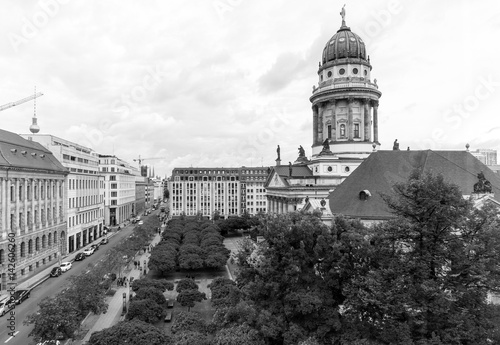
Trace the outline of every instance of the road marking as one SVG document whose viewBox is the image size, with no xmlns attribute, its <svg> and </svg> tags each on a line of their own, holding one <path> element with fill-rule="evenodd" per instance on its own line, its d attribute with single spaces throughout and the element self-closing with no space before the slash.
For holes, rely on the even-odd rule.
<svg viewBox="0 0 500 345">
<path fill-rule="evenodd" d="M 4 342 L 7 343 L 8 342 L 13 338 L 20 332 L 18 331 L 17 331 L 13 334 L 15 335 L 10 337 Z"/>
</svg>

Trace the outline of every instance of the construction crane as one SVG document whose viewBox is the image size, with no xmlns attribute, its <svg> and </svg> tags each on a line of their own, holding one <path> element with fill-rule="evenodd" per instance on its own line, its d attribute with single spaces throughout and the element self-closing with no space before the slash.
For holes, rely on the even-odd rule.
<svg viewBox="0 0 500 345">
<path fill-rule="evenodd" d="M 157 157 L 145 158 L 141 158 L 140 154 L 138 159 L 133 159 L 133 161 L 137 161 L 139 164 L 140 167 L 142 162 L 142 161 L 147 160 L 154 160 L 159 159 L 163 159 L 166 157 Z"/>
<path fill-rule="evenodd" d="M 36 98 L 43 96 L 43 93 L 39 92 L 30 96 L 17 101 L 5 104 L 1 106 L 0 107 L 0 111 L 2 111 L 18 105 L 29 101 Z"/>
</svg>

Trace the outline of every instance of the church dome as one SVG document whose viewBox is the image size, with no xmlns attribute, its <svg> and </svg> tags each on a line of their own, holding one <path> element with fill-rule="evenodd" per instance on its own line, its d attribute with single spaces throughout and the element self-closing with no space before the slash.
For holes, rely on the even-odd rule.
<svg viewBox="0 0 500 345">
<path fill-rule="evenodd" d="M 325 64 L 329 62 L 335 62 L 335 60 L 346 58 L 354 58 L 361 59 L 365 61 L 367 60 L 366 50 L 364 41 L 356 34 L 352 32 L 349 27 L 343 25 L 331 39 L 327 42 L 323 51 L 322 64 Z"/>
</svg>

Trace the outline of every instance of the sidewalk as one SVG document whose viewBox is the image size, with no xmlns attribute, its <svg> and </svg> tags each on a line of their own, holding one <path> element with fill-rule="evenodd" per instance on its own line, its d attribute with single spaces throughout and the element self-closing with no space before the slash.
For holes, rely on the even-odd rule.
<svg viewBox="0 0 500 345">
<path fill-rule="evenodd" d="M 127 287 L 117 287 L 116 292 L 109 301 L 107 311 L 105 314 L 101 314 L 99 318 L 92 328 L 88 332 L 80 344 L 85 344 L 90 338 L 92 333 L 112 326 L 125 318 L 122 316 L 123 300 L 123 293 L 126 293 L 127 308 L 130 300 L 130 289 L 127 282 Z M 129 283 L 131 277 L 134 277 L 134 280 L 144 277 L 144 261 L 149 262 L 150 252 L 146 252 L 138 256 L 138 260 L 140 261 L 142 270 L 132 268 L 126 275 Z M 156 234 L 151 243 L 154 247 L 160 240 L 162 235 Z"/>
</svg>

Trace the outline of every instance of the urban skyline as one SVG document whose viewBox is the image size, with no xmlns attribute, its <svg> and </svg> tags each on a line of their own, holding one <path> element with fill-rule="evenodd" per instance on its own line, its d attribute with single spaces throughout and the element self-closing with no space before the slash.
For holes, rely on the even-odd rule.
<svg viewBox="0 0 500 345">
<path fill-rule="evenodd" d="M 283 161 L 293 161 L 297 155 L 297 146 L 302 145 L 310 157 L 312 115 L 310 98 L 313 85 L 318 85 L 317 68 L 325 44 L 341 25 L 340 9 L 344 3 L 319 0 L 311 4 L 279 1 L 271 3 L 221 0 L 186 4 L 179 2 L 141 4 L 114 1 L 89 5 L 79 1 L 52 0 L 28 4 L 7 4 L 0 15 L 4 48 L 0 56 L 3 72 L 1 105 L 32 94 L 34 85 L 45 95 L 37 100 L 37 118 L 42 132 L 55 135 L 91 148 L 102 154 L 113 154 L 131 163 L 138 157 L 163 157 L 145 164 L 154 165 L 156 175 L 169 176 L 176 166 L 268 166 L 274 164 L 276 144 L 281 146 Z M 382 150 L 391 150 L 394 139 L 398 138 L 402 149 L 464 149 L 467 142 L 472 150 L 484 148 L 499 149 L 500 128 L 495 121 L 495 102 L 500 84 L 500 71 L 495 61 L 497 49 L 494 40 L 500 29 L 500 6 L 493 2 L 447 1 L 438 3 L 394 1 L 346 2 L 346 24 L 365 41 L 373 69 L 371 74 L 381 90 L 379 136 Z M 3 130 L 27 134 L 33 112 L 33 101 L 0 113 Z"/>
</svg>

